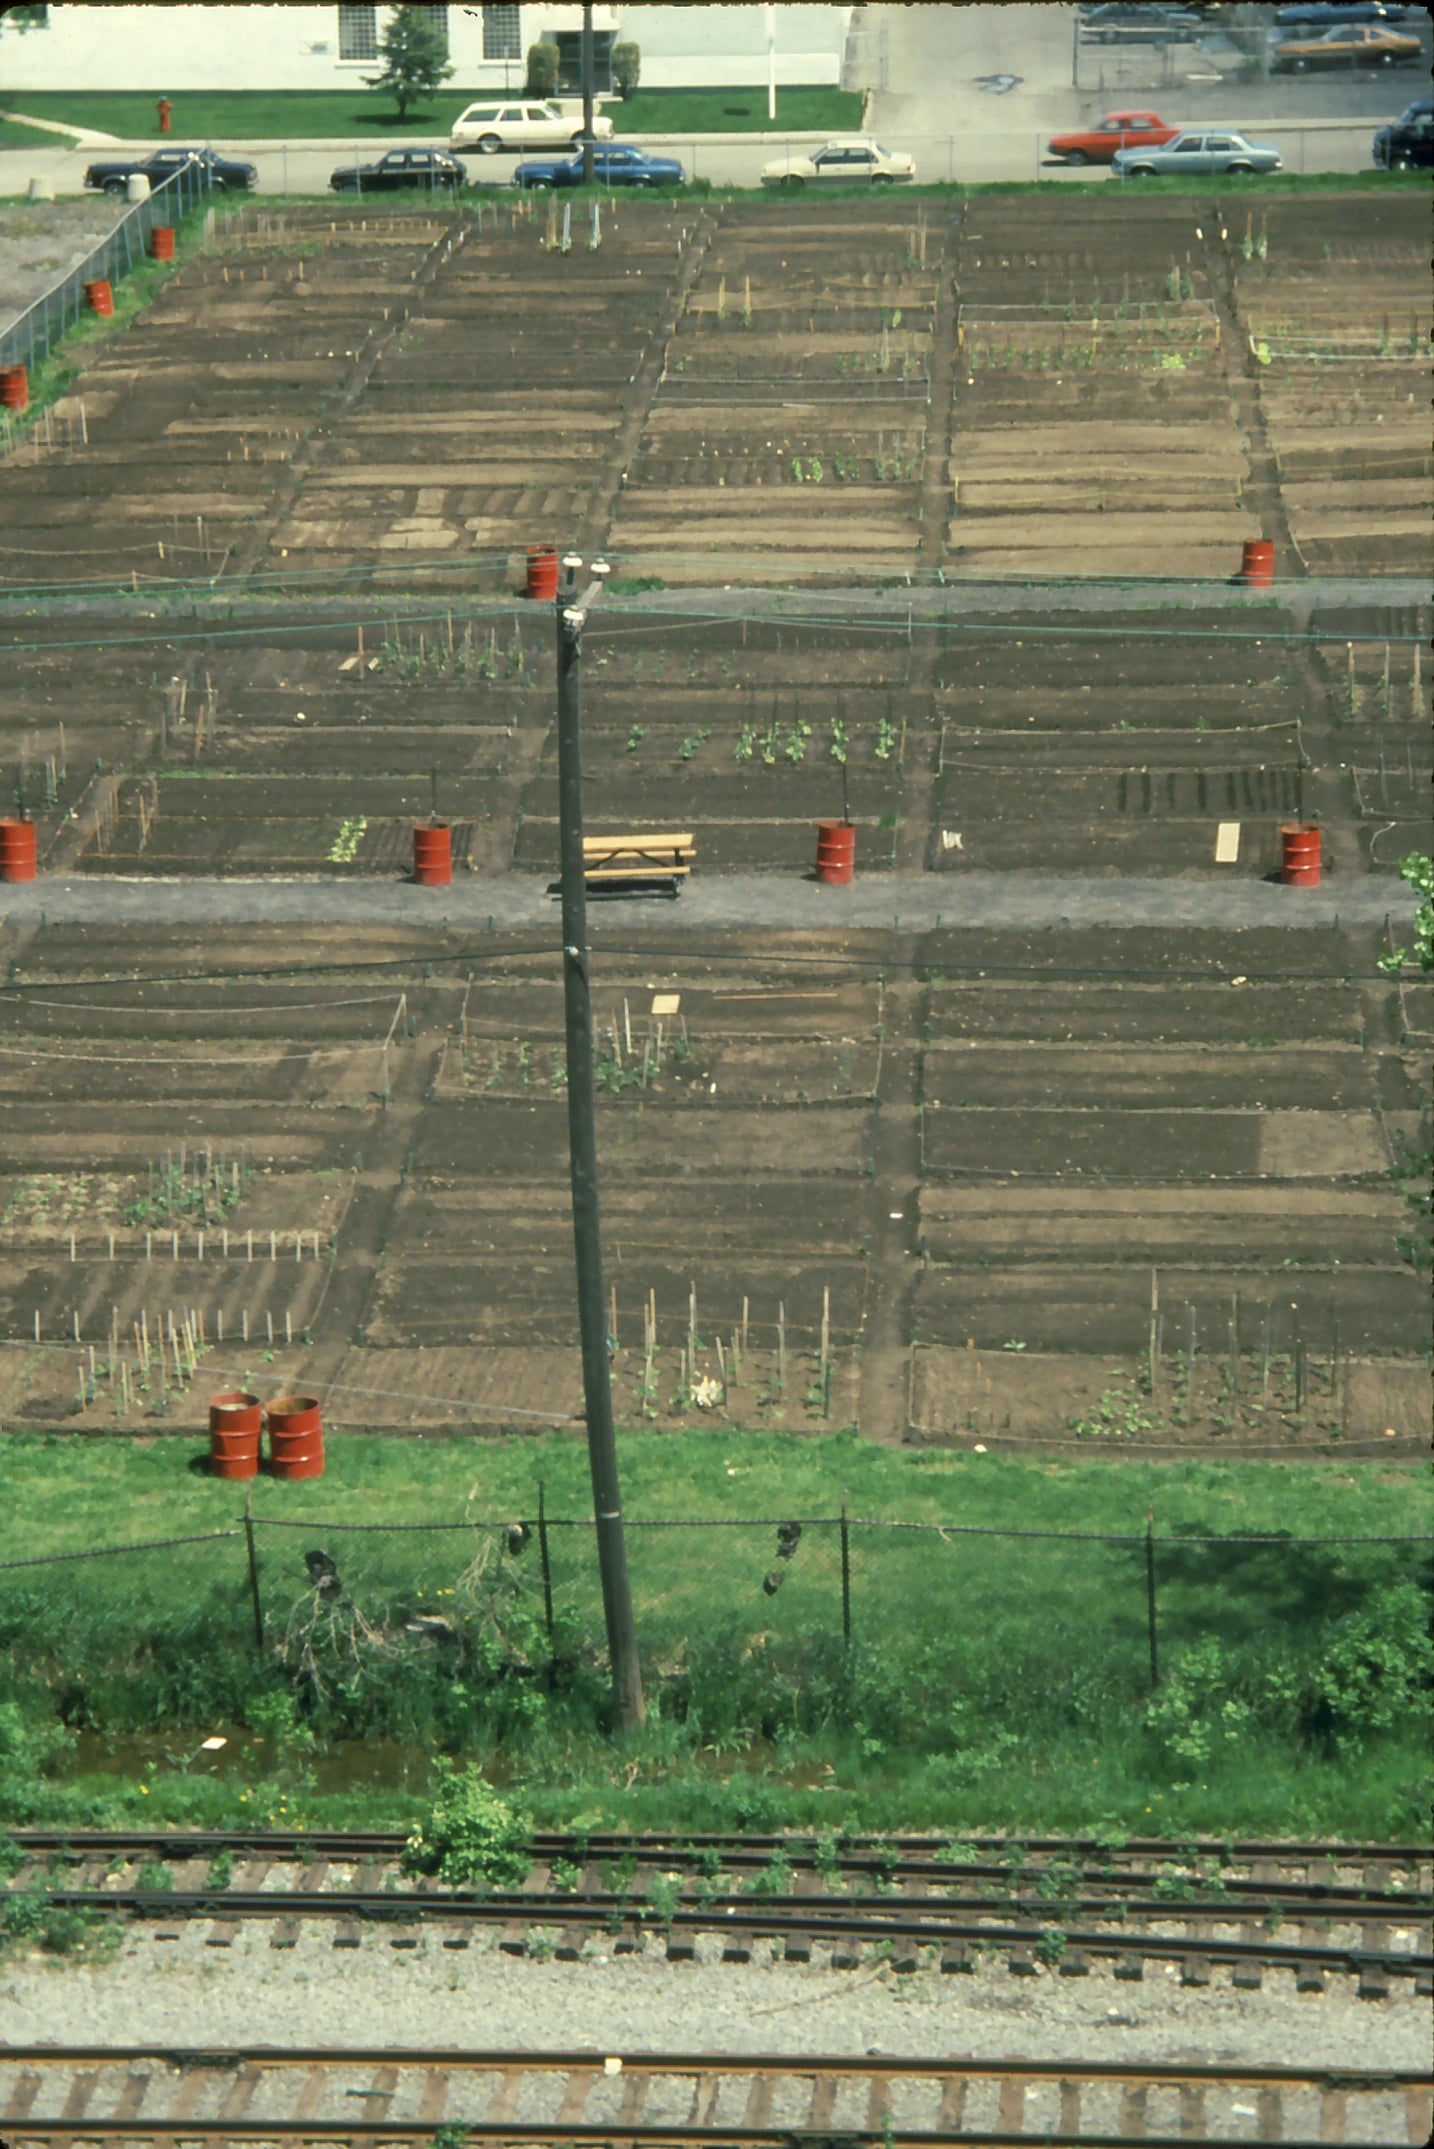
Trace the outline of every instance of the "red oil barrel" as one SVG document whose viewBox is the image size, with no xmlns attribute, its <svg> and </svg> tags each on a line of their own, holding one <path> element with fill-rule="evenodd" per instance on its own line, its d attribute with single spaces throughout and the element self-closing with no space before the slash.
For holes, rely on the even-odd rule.
<svg viewBox="0 0 1434 2149">
<path fill-rule="evenodd" d="M 253 1478 L 258 1474 L 263 1410 L 258 1397 L 244 1391 L 232 1391 L 212 1396 L 209 1404 L 210 1472 L 215 1476 L 233 1479 Z"/>
<path fill-rule="evenodd" d="M 1243 547 L 1241 579 L 1246 585 L 1267 587 L 1272 584 L 1274 576 L 1274 545 L 1272 540 L 1245 541 Z"/>
<path fill-rule="evenodd" d="M 528 547 L 527 552 L 526 593 L 528 598 L 552 602 L 557 597 L 559 562 L 556 549 L 549 547 Z"/>
<path fill-rule="evenodd" d="M 25 412 L 29 402 L 27 369 L 22 365 L 0 368 L 0 405 L 18 412 Z"/>
<path fill-rule="evenodd" d="M 443 886 L 452 882 L 451 829 L 447 823 L 413 823 L 414 879 L 417 884 L 425 886 Z"/>
<path fill-rule="evenodd" d="M 855 826 L 845 821 L 821 821 L 818 825 L 818 843 L 816 861 L 816 877 L 819 882 L 835 885 L 850 884 L 854 877 L 855 853 Z"/>
<path fill-rule="evenodd" d="M 158 261 L 172 261 L 175 256 L 175 228 L 164 225 L 156 225 L 151 229 L 149 250 L 152 257 Z"/>
<path fill-rule="evenodd" d="M 26 882 L 35 880 L 37 872 L 37 831 L 35 822 L 13 818 L 2 818 L 0 822 L 0 882 Z"/>
<path fill-rule="evenodd" d="M 113 316 L 114 308 L 112 282 L 107 279 L 87 280 L 83 286 L 86 303 L 90 310 L 98 316 L 108 318 Z"/>
<path fill-rule="evenodd" d="M 1302 824 L 1283 824 L 1281 828 L 1282 850 L 1281 881 L 1290 886 L 1318 886 L 1321 876 L 1321 829 L 1317 826 Z"/>
<path fill-rule="evenodd" d="M 271 1474 L 280 1479 L 312 1478 L 324 1474 L 324 1457 L 321 1406 L 317 1397 L 292 1395 L 277 1399 L 268 1406 L 266 1413 Z"/>
</svg>

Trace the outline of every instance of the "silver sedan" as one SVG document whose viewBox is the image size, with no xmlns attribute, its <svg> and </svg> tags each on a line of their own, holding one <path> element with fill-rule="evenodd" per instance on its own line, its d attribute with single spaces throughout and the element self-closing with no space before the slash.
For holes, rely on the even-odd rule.
<svg viewBox="0 0 1434 2149">
<path fill-rule="evenodd" d="M 1186 130 L 1162 146 L 1118 150 L 1110 163 L 1112 175 L 1119 178 L 1165 175 L 1204 175 L 1227 173 L 1271 173 L 1282 169 L 1283 158 L 1276 144 L 1251 141 L 1230 129 Z"/>
</svg>

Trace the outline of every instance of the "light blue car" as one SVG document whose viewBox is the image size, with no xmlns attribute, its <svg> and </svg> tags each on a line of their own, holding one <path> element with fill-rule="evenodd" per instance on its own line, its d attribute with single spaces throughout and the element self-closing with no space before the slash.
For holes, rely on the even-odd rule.
<svg viewBox="0 0 1434 2149">
<path fill-rule="evenodd" d="M 1161 146 L 1117 150 L 1111 162 L 1112 177 L 1127 178 L 1173 174 L 1202 176 L 1227 173 L 1271 173 L 1282 169 L 1282 155 L 1275 144 L 1254 142 L 1228 129 L 1185 130 Z"/>
</svg>

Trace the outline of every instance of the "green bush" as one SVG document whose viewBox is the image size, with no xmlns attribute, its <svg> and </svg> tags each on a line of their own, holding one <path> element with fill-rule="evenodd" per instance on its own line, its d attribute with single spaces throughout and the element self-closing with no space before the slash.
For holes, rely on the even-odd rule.
<svg viewBox="0 0 1434 2149">
<path fill-rule="evenodd" d="M 619 95 L 624 101 L 631 97 L 638 87 L 640 79 L 640 48 L 635 42 L 623 40 L 615 43 L 611 51 L 611 63 L 613 80 Z"/>
<path fill-rule="evenodd" d="M 1238 1743 L 1250 1729 L 1252 1705 L 1233 1690 L 1233 1667 L 1228 1653 L 1213 1636 L 1185 1651 L 1145 1709 L 1144 1726 L 1153 1733 L 1166 1758 L 1188 1771 L 1205 1767 L 1220 1749 Z"/>
<path fill-rule="evenodd" d="M 529 47 L 527 55 L 527 71 L 525 94 L 530 97 L 546 99 L 552 97 L 557 87 L 559 56 L 557 45 L 546 42 L 538 42 Z"/>
<path fill-rule="evenodd" d="M 521 1886 L 532 1866 L 529 1844 L 532 1823 L 527 1812 L 499 1796 L 476 1768 L 451 1773 L 429 1812 L 408 1840 L 403 1859 L 408 1869 L 432 1873 L 451 1886 L 486 1886 L 509 1892 Z"/>
<path fill-rule="evenodd" d="M 1380 1591 L 1364 1608 L 1343 1618 L 1321 1656 L 1313 1674 L 1314 1704 L 1312 1728 L 1325 1731 L 1338 1743 L 1351 1743 L 1395 1728 L 1416 1716 L 1423 1708 L 1434 1671 L 1434 1653 L 1429 1630 L 1429 1609 L 1420 1590 L 1411 1583 Z"/>
</svg>

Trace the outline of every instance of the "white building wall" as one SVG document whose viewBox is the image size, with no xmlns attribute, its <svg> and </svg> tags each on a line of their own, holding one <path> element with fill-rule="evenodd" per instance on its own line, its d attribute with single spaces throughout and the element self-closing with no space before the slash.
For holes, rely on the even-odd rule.
<svg viewBox="0 0 1434 2149">
<path fill-rule="evenodd" d="M 22 32 L 0 20 L 0 97 L 14 107 L 25 89 L 177 92 L 188 89 L 265 90 L 352 90 L 377 71 L 373 59 L 340 59 L 339 6 L 274 4 L 254 0 L 238 5 L 53 4 L 47 25 Z M 484 61 L 481 9 L 453 3 L 448 9 L 449 55 L 456 71 L 447 92 L 484 88 L 521 88 L 525 60 Z M 539 4 L 520 8 L 521 54 L 547 30 L 581 30 L 582 5 Z M 604 5 L 594 9 L 595 29 L 613 29 L 614 10 Z M 390 10 L 382 5 L 375 10 L 379 33 Z"/>
<path fill-rule="evenodd" d="M 0 99 L 18 107 L 25 89 L 148 91 L 172 95 L 187 89 L 272 90 L 352 89 L 376 71 L 373 61 L 340 59 L 338 5 L 291 5 L 285 0 L 258 0 L 236 5 L 135 5 L 53 4 L 47 25 L 21 33 L 0 16 Z M 642 54 L 642 82 L 649 87 L 750 86 L 768 81 L 767 8 L 763 5 L 646 5 L 594 7 L 594 27 L 637 42 Z M 849 6 L 776 5 L 776 80 L 788 84 L 839 84 Z M 448 9 L 450 57 L 456 71 L 447 92 L 522 87 L 524 60 L 485 61 L 480 7 L 452 3 Z M 520 53 L 549 31 L 580 31 L 582 7 L 541 0 L 520 10 Z M 379 30 L 390 9 L 377 8 Z"/>
<path fill-rule="evenodd" d="M 641 55 L 641 84 L 651 88 L 749 87 L 768 83 L 768 8 L 764 5 L 679 5 L 637 4 L 614 6 L 619 37 L 638 43 Z M 774 6 L 776 78 L 779 84 L 839 86 L 850 6 L 801 4 Z"/>
</svg>

